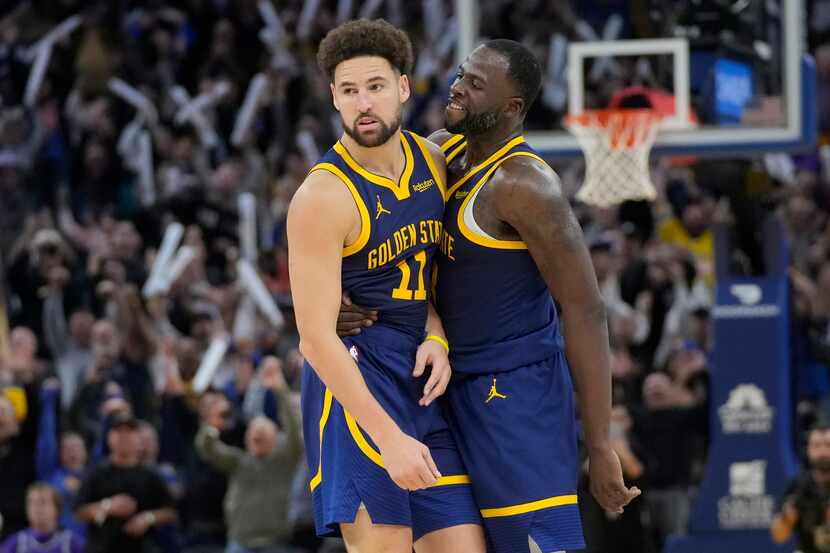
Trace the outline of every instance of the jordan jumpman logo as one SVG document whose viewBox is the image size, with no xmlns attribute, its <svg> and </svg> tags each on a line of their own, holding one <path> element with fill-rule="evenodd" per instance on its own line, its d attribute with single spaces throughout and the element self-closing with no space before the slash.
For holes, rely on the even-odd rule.
<svg viewBox="0 0 830 553">
<path fill-rule="evenodd" d="M 496 386 L 496 377 L 493 377 L 493 382 L 489 392 L 489 395 L 485 402 L 488 403 L 495 398 L 499 398 L 506 399 L 507 396 L 498 392 Z"/>
<path fill-rule="evenodd" d="M 376 221 L 381 215 L 382 214 L 388 214 L 392 215 L 390 211 L 385 209 L 382 204 L 379 195 L 376 195 L 377 200 L 376 213 Z"/>
</svg>

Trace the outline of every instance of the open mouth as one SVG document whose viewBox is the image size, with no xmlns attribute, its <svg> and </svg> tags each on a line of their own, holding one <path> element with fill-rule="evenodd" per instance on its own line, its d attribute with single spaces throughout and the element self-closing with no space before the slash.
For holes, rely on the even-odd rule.
<svg viewBox="0 0 830 553">
<path fill-rule="evenodd" d="M 447 106 L 447 109 L 451 111 L 466 112 L 466 108 L 460 104 L 452 100 L 450 100 Z"/>
</svg>

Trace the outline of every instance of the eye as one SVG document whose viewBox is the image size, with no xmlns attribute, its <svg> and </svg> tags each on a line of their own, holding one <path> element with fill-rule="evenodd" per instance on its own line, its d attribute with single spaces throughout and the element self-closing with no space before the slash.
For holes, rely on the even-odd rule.
<svg viewBox="0 0 830 553">
<path fill-rule="evenodd" d="M 379 84 L 380 83 L 376 83 L 371 85 L 370 85 L 369 89 L 374 92 L 379 91 L 383 89 L 383 85 Z"/>
<path fill-rule="evenodd" d="M 356 91 L 356 90 L 357 89 L 349 87 L 351 88 L 347 88 L 343 89 L 343 94 L 347 95 L 351 95 L 357 92 Z"/>
<path fill-rule="evenodd" d="M 472 87 L 477 90 L 481 90 L 483 88 L 479 80 L 474 79 L 472 82 Z"/>
</svg>

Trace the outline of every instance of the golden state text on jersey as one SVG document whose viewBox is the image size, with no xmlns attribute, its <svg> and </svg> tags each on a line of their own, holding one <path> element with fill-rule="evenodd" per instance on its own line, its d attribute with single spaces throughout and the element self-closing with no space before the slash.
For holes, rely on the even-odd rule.
<svg viewBox="0 0 830 553">
<path fill-rule="evenodd" d="M 433 257 L 442 237 L 445 185 L 423 138 L 407 131 L 402 131 L 399 135 L 406 165 L 398 181 L 372 173 L 358 164 L 340 141 L 310 170 L 331 172 L 348 188 L 359 210 L 361 221 L 361 233 L 354 243 L 343 248 L 342 289 L 349 292 L 354 303 L 379 311 L 378 324 L 391 326 L 420 337 L 425 325 Z"/>
</svg>

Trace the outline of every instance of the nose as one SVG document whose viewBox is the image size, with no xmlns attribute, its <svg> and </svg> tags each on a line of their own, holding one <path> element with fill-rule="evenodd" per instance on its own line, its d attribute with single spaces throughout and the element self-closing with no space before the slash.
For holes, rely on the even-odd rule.
<svg viewBox="0 0 830 553">
<path fill-rule="evenodd" d="M 370 113 L 372 106 L 372 102 L 369 94 L 365 91 L 361 91 L 358 95 L 358 107 L 361 113 Z"/>
<path fill-rule="evenodd" d="M 451 95 L 456 97 L 463 98 L 464 96 L 464 88 L 460 78 L 456 77 L 452 83 L 450 87 L 450 91 Z"/>
</svg>

